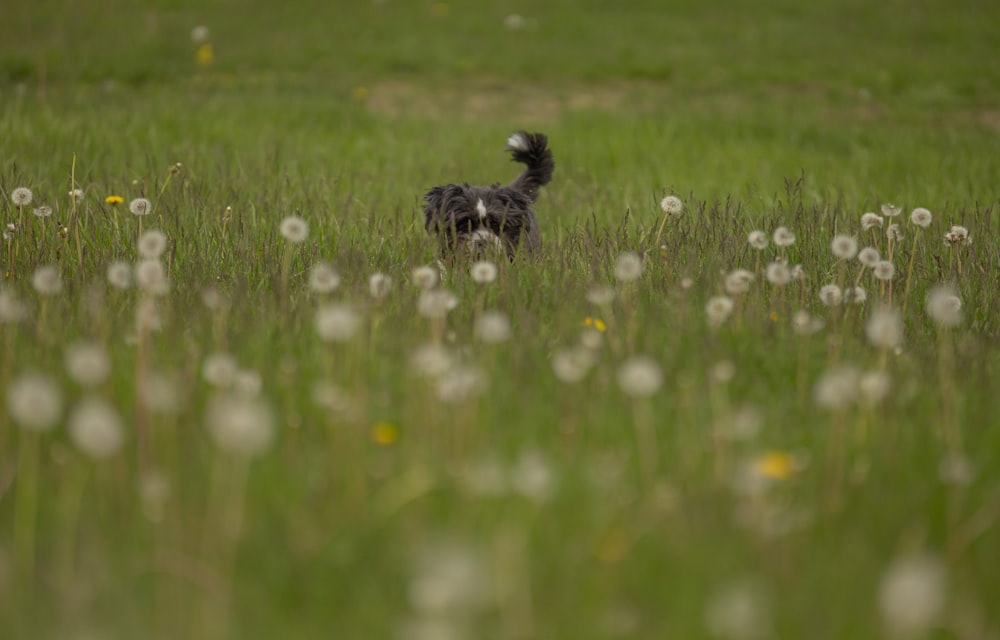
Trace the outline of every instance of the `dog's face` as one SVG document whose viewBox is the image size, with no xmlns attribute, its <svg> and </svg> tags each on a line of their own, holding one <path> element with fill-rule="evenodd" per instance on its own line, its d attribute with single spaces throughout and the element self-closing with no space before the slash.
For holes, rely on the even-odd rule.
<svg viewBox="0 0 1000 640">
<path fill-rule="evenodd" d="M 439 236 L 443 251 L 450 254 L 464 253 L 474 259 L 492 256 L 505 255 L 512 260 L 523 235 L 530 249 L 537 245 L 537 226 L 529 197 L 513 189 L 496 185 L 485 187 L 462 185 L 436 186 L 425 195 L 426 228 Z"/>
</svg>

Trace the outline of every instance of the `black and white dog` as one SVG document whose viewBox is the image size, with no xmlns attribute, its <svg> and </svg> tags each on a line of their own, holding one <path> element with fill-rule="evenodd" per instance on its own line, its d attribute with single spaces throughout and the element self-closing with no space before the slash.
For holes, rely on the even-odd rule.
<svg viewBox="0 0 1000 640">
<path fill-rule="evenodd" d="M 529 253 L 540 248 L 540 235 L 537 221 L 532 206 L 537 199 L 540 187 L 551 181 L 555 165 L 546 134 L 520 131 L 508 137 L 506 148 L 511 154 L 512 160 L 527 165 L 521 174 L 508 185 L 472 186 L 466 183 L 445 185 L 432 188 L 424 196 L 427 231 L 439 239 L 442 257 L 450 257 L 463 250 L 471 257 L 476 258 L 494 252 L 513 260 L 522 240 Z"/>
</svg>

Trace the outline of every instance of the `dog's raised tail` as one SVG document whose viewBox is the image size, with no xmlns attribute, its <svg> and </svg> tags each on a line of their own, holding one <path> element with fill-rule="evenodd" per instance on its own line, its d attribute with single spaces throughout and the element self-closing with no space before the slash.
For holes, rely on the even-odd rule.
<svg viewBox="0 0 1000 640">
<path fill-rule="evenodd" d="M 509 136 L 506 147 L 511 154 L 512 160 L 526 165 L 525 169 L 509 186 L 528 195 L 533 202 L 537 199 L 539 188 L 551 181 L 555 165 L 552 153 L 548 146 L 547 135 L 540 133 L 529 133 L 522 130 Z"/>
</svg>

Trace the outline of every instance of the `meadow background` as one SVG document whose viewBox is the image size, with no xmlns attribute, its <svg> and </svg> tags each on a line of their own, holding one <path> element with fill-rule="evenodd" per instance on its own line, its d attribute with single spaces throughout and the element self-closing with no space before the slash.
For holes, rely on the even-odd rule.
<svg viewBox="0 0 1000 640">
<path fill-rule="evenodd" d="M 794 1 L 304 2 L 14 0 L 5 4 L 0 59 L 0 207 L 6 228 L 0 261 L 0 636 L 23 638 L 775 638 L 999 638 L 1000 470 L 1000 311 L 1000 15 L 990 1 Z M 437 256 L 422 227 L 420 194 L 439 182 L 504 182 L 517 174 L 502 145 L 517 128 L 548 133 L 558 169 L 537 205 L 545 246 L 540 256 L 500 266 L 495 282 L 476 282 L 465 262 L 450 266 L 430 298 L 416 285 Z M 886 280 L 830 251 L 836 233 L 876 249 L 896 267 Z M 962 303 L 958 316 L 928 317 L 926 297 L 941 283 Z M 864 287 L 865 303 L 827 306 L 818 293 L 825 284 Z M 805 276 L 780 286 L 767 279 L 767 266 L 784 259 Z M 308 223 L 307 238 L 294 244 L 279 229 L 289 215 Z M 683 200 L 683 213 L 665 219 L 659 200 L 670 193 Z M 107 270 L 118 261 L 136 285 L 115 287 Z M 138 247 L 141 231 L 161 230 L 167 245 Z M 943 240 L 954 224 L 968 228 L 971 244 Z M 376 272 L 392 280 L 387 296 L 369 291 Z M 135 198 L 148 198 L 152 212 L 139 218 L 128 210 Z M 795 243 L 777 248 L 771 234 L 784 225 Z M 927 228 L 909 222 L 917 206 L 934 216 Z M 760 251 L 746 241 L 755 229 L 771 241 Z M 32 190 L 32 204 L 15 204 L 18 186 Z M 877 213 L 879 227 L 861 228 L 864 212 Z M 899 217 L 881 218 L 884 203 L 899 205 Z"/>
</svg>

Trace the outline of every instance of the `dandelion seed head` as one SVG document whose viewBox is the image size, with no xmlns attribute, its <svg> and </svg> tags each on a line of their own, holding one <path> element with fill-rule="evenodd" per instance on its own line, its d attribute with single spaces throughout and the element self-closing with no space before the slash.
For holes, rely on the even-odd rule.
<svg viewBox="0 0 1000 640">
<path fill-rule="evenodd" d="M 210 398 L 205 415 L 205 424 L 212 440 L 221 452 L 241 458 L 249 459 L 260 456 L 270 448 L 275 435 L 275 423 L 273 414 L 269 405 L 259 399 L 242 397 L 225 393 L 218 393 Z"/>
<path fill-rule="evenodd" d="M 618 281 L 623 282 L 631 282 L 636 280 L 641 276 L 643 269 L 643 265 L 641 257 L 637 254 L 633 252 L 625 252 L 618 257 L 615 268 L 615 276 Z"/>
<path fill-rule="evenodd" d="M 611 287 L 603 286 L 596 286 L 589 288 L 586 294 L 586 298 L 589 303 L 596 306 L 606 306 L 612 303 L 615 298 L 616 294 L 615 290 Z"/>
<path fill-rule="evenodd" d="M 201 290 L 200 295 L 202 303 L 208 310 L 217 311 L 223 309 L 229 306 L 229 300 L 227 296 L 215 286 L 211 285 Z"/>
<path fill-rule="evenodd" d="M 161 471 L 151 470 L 143 473 L 138 482 L 137 491 L 146 517 L 154 522 L 162 521 L 162 509 L 164 505 L 171 496 L 172 486 L 169 477 Z"/>
<path fill-rule="evenodd" d="M 755 281 L 755 275 L 751 272 L 745 269 L 737 269 L 728 273 L 724 280 L 724 288 L 727 293 L 731 295 L 738 295 L 748 292 L 751 284 Z"/>
<path fill-rule="evenodd" d="M 57 295 L 63 291 L 63 284 L 58 267 L 54 265 L 44 265 L 35 269 L 32 278 L 32 284 L 37 293 L 43 296 L 52 296 Z"/>
<path fill-rule="evenodd" d="M 135 316 L 135 323 L 138 331 L 159 332 L 162 328 L 162 320 L 156 302 L 154 298 L 145 297 L 141 299 L 136 307 Z"/>
<path fill-rule="evenodd" d="M 108 266 L 106 274 L 108 282 L 114 288 L 123 290 L 129 288 L 132 283 L 132 265 L 123 261 L 117 261 L 112 263 Z"/>
<path fill-rule="evenodd" d="M 903 328 L 901 315 L 897 310 L 883 306 L 874 311 L 865 325 L 865 331 L 869 342 L 875 347 L 881 349 L 893 349 L 901 344 L 903 336 Z"/>
<path fill-rule="evenodd" d="M 841 410 L 855 403 L 858 397 L 859 389 L 860 372 L 857 368 L 850 365 L 838 365 L 823 373 L 814 385 L 813 392 L 814 402 L 820 407 L 833 410 Z"/>
<path fill-rule="evenodd" d="M 193 28 L 190 35 L 192 42 L 196 44 L 201 44 L 207 42 L 210 36 L 210 31 L 208 27 L 204 25 L 198 25 Z"/>
<path fill-rule="evenodd" d="M 868 213 L 864 213 L 861 217 L 861 225 L 863 230 L 867 231 L 875 227 L 881 228 L 883 224 L 883 219 L 880 215 L 870 212 Z"/>
<path fill-rule="evenodd" d="M 281 222 L 279 229 L 282 236 L 288 241 L 295 244 L 302 243 L 308 238 L 309 230 L 308 224 L 305 220 L 298 216 L 286 216 Z"/>
<path fill-rule="evenodd" d="M 754 249 L 758 250 L 762 250 L 767 248 L 769 241 L 767 234 L 761 230 L 754 230 L 749 233 L 747 237 L 748 244 Z"/>
<path fill-rule="evenodd" d="M 241 397 L 248 398 L 254 398 L 259 396 L 262 390 L 263 384 L 260 374 L 254 370 L 244 369 L 239 369 L 233 377 L 232 386 L 234 393 Z"/>
<path fill-rule="evenodd" d="M 599 329 L 593 328 L 585 328 L 580 335 L 580 346 L 585 349 L 592 351 L 597 351 L 604 345 L 604 339 L 602 333 Z"/>
<path fill-rule="evenodd" d="M 65 355 L 65 364 L 70 377 L 79 384 L 90 387 L 99 385 L 105 381 L 111 372 L 111 361 L 106 349 L 100 344 L 93 342 L 80 342 L 70 345 L 67 349 Z"/>
<path fill-rule="evenodd" d="M 420 550 L 415 559 L 413 574 L 408 587 L 408 598 L 411 606 L 421 619 L 442 620 L 464 620 L 477 615 L 487 607 L 491 597 L 490 588 L 492 581 L 481 553 L 470 546 L 461 542 L 441 539 Z M 426 638 L 442 638 L 439 634 Z M 452 637 L 446 634 L 443 638 Z"/>
<path fill-rule="evenodd" d="M 731 298 L 724 296 L 714 296 L 708 300 L 705 307 L 705 311 L 710 325 L 714 327 L 719 327 L 731 314 L 734 308 L 734 304 Z"/>
<path fill-rule="evenodd" d="M 971 460 L 967 457 L 959 453 L 946 454 L 939 464 L 938 471 L 939 478 L 945 485 L 963 487 L 969 486 L 975 478 L 976 472 Z"/>
<path fill-rule="evenodd" d="M 868 406 L 874 406 L 883 401 L 888 395 L 891 389 L 891 378 L 888 373 L 881 371 L 868 371 L 861 374 L 859 381 L 859 395 L 861 402 Z"/>
<path fill-rule="evenodd" d="M 120 451 L 124 444 L 124 429 L 118 412 L 104 400 L 97 398 L 87 398 L 71 409 L 68 420 L 68 430 L 71 439 L 78 449 L 91 458 L 98 460 L 110 458 Z"/>
<path fill-rule="evenodd" d="M 320 407 L 328 411 L 335 416 L 348 421 L 356 420 L 358 413 L 358 408 L 353 394 L 337 385 L 324 380 L 319 380 L 312 385 L 311 392 L 313 401 Z"/>
<path fill-rule="evenodd" d="M 516 31 L 524 28 L 526 21 L 524 17 L 519 14 L 509 14 L 504 19 L 504 26 L 509 30 Z"/>
<path fill-rule="evenodd" d="M 925 228 L 929 227 L 933 219 L 932 213 L 927 209 L 922 207 L 918 207 L 911 212 L 910 219 L 911 223 L 918 227 Z"/>
<path fill-rule="evenodd" d="M 442 289 L 423 290 L 417 302 L 417 310 L 420 316 L 430 319 L 444 319 L 450 311 L 457 307 L 458 299 L 449 291 Z"/>
<path fill-rule="evenodd" d="M 730 382 L 735 376 L 736 372 L 736 368 L 732 361 L 728 360 L 723 360 L 716 363 L 710 368 L 709 373 L 710 378 L 714 383 L 723 384 Z"/>
<path fill-rule="evenodd" d="M 28 310 L 26 306 L 17 296 L 13 291 L 5 289 L 0 289 L 0 324 L 13 324 L 25 320 L 28 315 Z"/>
<path fill-rule="evenodd" d="M 509 486 L 507 468 L 500 462 L 494 458 L 479 459 L 467 466 L 461 478 L 464 490 L 475 497 L 500 497 L 507 493 Z"/>
<path fill-rule="evenodd" d="M 925 311 L 934 323 L 941 327 L 954 327 L 961 323 L 963 303 L 952 286 L 948 285 L 940 285 L 931 289 L 927 297 Z"/>
<path fill-rule="evenodd" d="M 765 271 L 766 279 L 772 284 L 779 286 L 787 285 L 792 279 L 792 271 L 784 261 L 776 261 L 768 264 Z"/>
<path fill-rule="evenodd" d="M 69 197 L 75 201 L 79 202 L 83 200 L 85 196 L 85 192 L 79 188 L 74 188 L 68 192 Z"/>
<path fill-rule="evenodd" d="M 793 329 L 798 335 L 805 336 L 813 335 L 823 329 L 825 325 L 824 321 L 820 318 L 813 316 L 805 310 L 799 310 L 792 316 L 792 325 Z"/>
<path fill-rule="evenodd" d="M 34 373 L 26 373 L 18 376 L 10 382 L 6 393 L 7 408 L 12 420 L 23 428 L 30 431 L 47 431 L 55 427 L 62 414 L 63 401 L 61 392 L 55 383 L 46 375 Z"/>
<path fill-rule="evenodd" d="M 764 423 L 763 417 L 760 411 L 752 406 L 742 406 L 733 411 L 726 419 L 722 426 L 722 433 L 731 441 L 750 441 L 757 437 L 760 433 Z"/>
<path fill-rule="evenodd" d="M 11 199 L 14 205 L 18 207 L 22 207 L 30 205 L 33 199 L 33 194 L 31 190 L 25 187 L 16 187 L 11 193 Z"/>
<path fill-rule="evenodd" d="M 819 295 L 821 302 L 828 307 L 832 307 L 839 306 L 843 301 L 843 293 L 840 287 L 835 284 L 828 284 L 820 287 Z"/>
<path fill-rule="evenodd" d="M 489 310 L 484 312 L 475 320 L 474 333 L 475 337 L 482 342 L 487 343 L 498 343 L 503 342 L 509 339 L 511 334 L 510 321 L 504 312 Z"/>
<path fill-rule="evenodd" d="M 179 411 L 182 405 L 181 394 L 177 385 L 169 378 L 159 372 L 151 372 L 141 384 L 138 391 L 143 400 L 154 413 L 170 415 L 175 414 Z"/>
<path fill-rule="evenodd" d="M 867 299 L 867 293 L 861 286 L 847 286 L 843 291 L 844 302 L 859 305 L 865 303 Z"/>
<path fill-rule="evenodd" d="M 571 384 L 578 382 L 584 378 L 596 361 L 596 357 L 591 350 L 579 347 L 556 351 L 552 356 L 551 363 L 554 373 L 561 382 Z"/>
<path fill-rule="evenodd" d="M 473 281 L 479 284 L 489 284 L 496 280 L 498 273 L 498 268 L 493 262 L 487 261 L 476 261 L 471 267 L 470 271 Z"/>
<path fill-rule="evenodd" d="M 522 451 L 509 471 L 508 477 L 512 489 L 533 502 L 541 504 L 548 502 L 554 496 L 556 485 L 556 475 L 547 457 L 539 451 L 535 450 Z"/>
<path fill-rule="evenodd" d="M 859 251 L 857 258 L 860 263 L 867 268 L 874 268 L 881 260 L 881 256 L 877 249 L 870 247 L 865 247 Z"/>
<path fill-rule="evenodd" d="M 144 216 L 149 215 L 152 211 L 152 204 L 148 199 L 140 197 L 141 198 L 136 198 L 130 201 L 129 205 L 129 209 L 132 214 L 136 216 Z"/>
<path fill-rule="evenodd" d="M 415 286 L 424 290 L 430 290 L 438 284 L 439 280 L 439 274 L 437 270 L 430 266 L 424 265 L 413 269 L 411 276 L 412 281 Z"/>
<path fill-rule="evenodd" d="M 446 348 L 439 345 L 427 344 L 419 347 L 411 354 L 410 363 L 415 372 L 424 376 L 433 378 L 441 375 L 453 367 L 456 361 L 454 355 Z"/>
<path fill-rule="evenodd" d="M 705 607 L 705 625 L 711 636 L 728 640 L 754 640 L 771 636 L 770 605 L 762 584 L 757 579 L 738 579 L 719 588 L 708 600 Z"/>
<path fill-rule="evenodd" d="M 238 362 L 232 355 L 222 352 L 219 352 L 208 355 L 204 360 L 202 364 L 202 377 L 211 385 L 217 388 L 228 388 L 232 385 L 239 368 Z"/>
<path fill-rule="evenodd" d="M 902 228 L 899 224 L 893 223 L 888 226 L 886 230 L 886 236 L 889 241 L 894 242 L 900 242 L 904 238 L 904 234 Z"/>
<path fill-rule="evenodd" d="M 38 207 L 33 209 L 33 215 L 40 218 L 45 218 L 49 217 L 53 214 L 53 210 L 51 206 L 46 205 L 42 205 Z"/>
<path fill-rule="evenodd" d="M 154 296 L 161 296 L 166 295 L 169 291 L 169 282 L 167 278 L 166 269 L 162 262 L 158 259 L 142 259 L 137 264 L 135 270 L 135 280 L 140 289 Z"/>
<path fill-rule="evenodd" d="M 945 609 L 948 577 L 945 563 L 935 555 L 921 552 L 910 552 L 894 560 L 882 575 L 878 591 L 878 604 L 884 626 L 889 637 L 908 638 L 922 637 L 937 625 Z"/>
<path fill-rule="evenodd" d="M 657 361 L 647 356 L 633 356 L 624 362 L 618 370 L 617 378 L 619 386 L 625 394 L 634 397 L 649 397 L 656 393 L 662 385 L 663 379 L 662 369 Z"/>
<path fill-rule="evenodd" d="M 316 312 L 314 325 L 318 336 L 323 342 L 347 342 L 356 334 L 361 325 L 361 316 L 349 305 L 337 303 L 331 303 L 321 306 Z"/>
<path fill-rule="evenodd" d="M 781 247 L 787 247 L 793 245 L 796 240 L 795 234 L 786 227 L 780 226 L 774 232 L 772 238 L 776 246 Z"/>
<path fill-rule="evenodd" d="M 388 296 L 392 289 L 392 278 L 386 274 L 377 272 L 370 275 L 368 281 L 369 289 L 369 293 L 372 298 L 376 300 L 383 300 Z"/>
<path fill-rule="evenodd" d="M 800 263 L 792 266 L 790 270 L 791 278 L 794 281 L 801 281 L 806 279 L 806 273 L 804 268 Z"/>
<path fill-rule="evenodd" d="M 341 283 L 341 277 L 332 266 L 325 262 L 321 262 L 312 266 L 309 273 L 308 282 L 309 289 L 313 292 L 319 294 L 328 294 L 338 289 Z"/>
<path fill-rule="evenodd" d="M 852 259 L 858 253 L 858 244 L 856 239 L 852 236 L 844 234 L 840 234 L 835 236 L 831 242 L 831 251 L 836 258 L 846 260 Z"/>
<path fill-rule="evenodd" d="M 488 385 L 486 375 L 479 369 L 469 366 L 458 365 L 450 368 L 438 377 L 435 391 L 439 400 L 448 404 L 457 404 L 479 395 L 486 390 Z"/>
<path fill-rule="evenodd" d="M 668 216 L 673 216 L 679 214 L 683 209 L 683 203 L 681 199 L 674 195 L 666 195 L 660 202 L 660 209 Z"/>
<path fill-rule="evenodd" d="M 946 244 L 952 245 L 965 246 L 972 244 L 972 239 L 967 228 L 959 225 L 953 225 L 948 232 L 944 236 Z"/>
<path fill-rule="evenodd" d="M 882 204 L 880 209 L 883 216 L 887 218 L 892 218 L 897 216 L 901 213 L 901 208 L 895 205 L 890 203 Z"/>
<path fill-rule="evenodd" d="M 141 258 L 148 259 L 156 259 L 160 258 L 167 248 L 167 236 L 161 231 L 155 229 L 146 231 L 139 238 L 137 246 L 138 253 Z"/>
<path fill-rule="evenodd" d="M 895 265 L 887 260 L 880 260 L 873 268 L 873 272 L 876 279 L 883 281 L 887 281 L 892 280 L 895 275 Z"/>
</svg>

